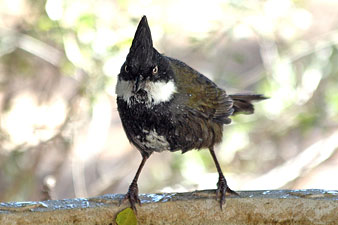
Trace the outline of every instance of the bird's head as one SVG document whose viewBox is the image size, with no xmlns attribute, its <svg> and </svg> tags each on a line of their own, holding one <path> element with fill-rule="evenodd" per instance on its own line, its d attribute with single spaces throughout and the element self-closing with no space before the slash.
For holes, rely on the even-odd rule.
<svg viewBox="0 0 338 225">
<path fill-rule="evenodd" d="M 143 16 L 138 26 L 129 52 L 124 63 L 121 68 L 117 85 L 116 90 L 118 97 L 121 97 L 130 104 L 134 103 L 145 103 L 150 106 L 164 102 L 169 101 L 176 90 L 173 73 L 170 67 L 168 59 L 159 53 L 157 51 L 153 46 L 150 28 L 149 27 L 146 16 Z"/>
</svg>

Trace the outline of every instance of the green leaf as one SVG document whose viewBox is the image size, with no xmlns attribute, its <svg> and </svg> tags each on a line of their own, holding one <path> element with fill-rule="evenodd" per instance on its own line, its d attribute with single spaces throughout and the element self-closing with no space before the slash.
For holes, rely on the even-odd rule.
<svg viewBox="0 0 338 225">
<path fill-rule="evenodd" d="M 134 212 L 131 208 L 127 208 L 118 213 L 118 214 L 116 218 L 116 223 L 119 225 L 137 225 L 137 220 L 136 216 Z"/>
</svg>

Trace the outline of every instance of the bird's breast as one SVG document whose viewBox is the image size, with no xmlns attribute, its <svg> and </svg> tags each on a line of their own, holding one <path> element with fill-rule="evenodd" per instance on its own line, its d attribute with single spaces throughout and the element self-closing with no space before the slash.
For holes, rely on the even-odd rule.
<svg viewBox="0 0 338 225">
<path fill-rule="evenodd" d="M 134 97 L 136 96 L 132 96 L 129 104 L 121 97 L 117 98 L 118 109 L 123 126 L 128 138 L 140 151 L 151 152 L 156 151 L 158 152 L 171 149 L 170 141 L 168 139 L 168 133 L 172 128 L 172 124 L 171 120 L 172 116 L 168 109 L 169 102 L 159 104 L 155 105 L 151 108 L 148 108 L 145 104 L 141 103 L 132 102 Z"/>
</svg>

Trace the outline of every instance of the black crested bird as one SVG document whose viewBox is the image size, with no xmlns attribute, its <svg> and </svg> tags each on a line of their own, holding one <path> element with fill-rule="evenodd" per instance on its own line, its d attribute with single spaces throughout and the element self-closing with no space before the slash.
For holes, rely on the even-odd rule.
<svg viewBox="0 0 338 225">
<path fill-rule="evenodd" d="M 193 149 L 208 148 L 216 166 L 219 176 L 216 193 L 216 198 L 220 197 L 220 208 L 224 204 L 226 193 L 238 194 L 229 188 L 214 151 L 214 145 L 222 141 L 223 125 L 231 123 L 230 116 L 240 113 L 251 114 L 255 111 L 251 101 L 267 99 L 263 96 L 243 94 L 229 95 L 206 77 L 179 60 L 174 59 L 160 54 L 153 46 L 151 34 L 147 21 L 146 16 L 143 16 L 139 24 L 129 52 L 125 62 L 121 68 L 116 88 L 118 111 L 126 134 L 129 140 L 140 152 L 143 158 L 134 178 L 125 197 L 130 203 L 132 208 L 136 211 L 135 204 L 139 202 L 137 180 L 146 161 L 153 152 L 170 151 L 176 151 L 180 150 L 184 153 Z"/>
</svg>

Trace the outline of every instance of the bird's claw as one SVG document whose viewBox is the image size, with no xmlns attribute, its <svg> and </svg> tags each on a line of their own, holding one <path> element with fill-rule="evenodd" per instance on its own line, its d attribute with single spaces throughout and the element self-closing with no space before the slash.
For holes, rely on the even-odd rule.
<svg viewBox="0 0 338 225">
<path fill-rule="evenodd" d="M 225 198 L 227 193 L 239 196 L 240 195 L 228 187 L 226 179 L 225 180 L 224 176 L 219 176 L 219 180 L 217 184 L 216 195 L 216 200 L 218 200 L 219 195 L 220 197 L 220 207 L 222 211 L 222 207 L 225 203 Z"/>
<path fill-rule="evenodd" d="M 133 183 L 129 186 L 129 190 L 128 191 L 122 200 L 122 202 L 124 202 L 128 199 L 130 203 L 131 207 L 135 213 L 136 211 L 137 213 L 136 204 L 137 202 L 140 206 L 141 204 L 141 202 L 138 196 L 138 187 L 137 183 Z"/>
</svg>

